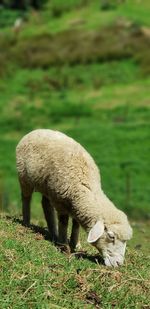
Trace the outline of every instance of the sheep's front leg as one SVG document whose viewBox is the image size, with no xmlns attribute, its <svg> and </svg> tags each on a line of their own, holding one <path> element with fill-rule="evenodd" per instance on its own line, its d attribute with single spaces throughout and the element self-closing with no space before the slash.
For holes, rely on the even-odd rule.
<svg viewBox="0 0 150 309">
<path fill-rule="evenodd" d="M 58 242 L 61 244 L 68 244 L 67 235 L 68 221 L 69 217 L 68 215 L 64 215 L 58 214 L 58 232 L 59 230 L 58 235 L 59 233 L 58 238 Z"/>
<path fill-rule="evenodd" d="M 76 247 L 80 248 L 79 235 L 79 228 L 80 226 L 78 222 L 74 219 L 73 218 L 72 227 L 72 231 L 70 241 L 70 247 L 72 252 L 76 250 L 74 249 L 78 248 Z"/>
<path fill-rule="evenodd" d="M 50 202 L 47 197 L 43 196 L 42 197 L 42 205 L 45 217 L 47 223 L 50 236 L 50 240 L 55 242 L 56 240 L 57 242 L 57 231 L 56 216 L 54 208 L 50 203 Z"/>
</svg>

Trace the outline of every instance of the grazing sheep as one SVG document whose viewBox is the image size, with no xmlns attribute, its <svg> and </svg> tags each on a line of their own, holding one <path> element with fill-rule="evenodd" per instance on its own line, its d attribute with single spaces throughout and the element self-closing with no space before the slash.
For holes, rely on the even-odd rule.
<svg viewBox="0 0 150 309">
<path fill-rule="evenodd" d="M 79 230 L 79 224 L 83 227 L 88 234 L 87 241 L 96 247 L 103 257 L 105 265 L 110 266 L 117 266 L 123 263 L 126 245 L 126 241 L 132 237 L 132 230 L 129 224 L 126 216 L 122 211 L 118 210 L 102 191 L 99 172 L 94 160 L 82 146 L 71 138 L 60 132 L 44 129 L 38 129 L 24 136 L 17 146 L 16 150 L 18 175 L 21 188 L 23 211 L 23 221 L 26 226 L 30 223 L 30 202 L 33 191 L 39 191 L 42 195 L 42 205 L 52 241 L 58 239 L 58 243 L 67 243 L 67 229 L 69 216 L 71 216 L 73 221 L 72 230 L 70 241 L 71 250 L 75 249 L 78 242 Z M 58 233 L 56 222 L 54 208 L 57 212 L 58 216 Z"/>
</svg>

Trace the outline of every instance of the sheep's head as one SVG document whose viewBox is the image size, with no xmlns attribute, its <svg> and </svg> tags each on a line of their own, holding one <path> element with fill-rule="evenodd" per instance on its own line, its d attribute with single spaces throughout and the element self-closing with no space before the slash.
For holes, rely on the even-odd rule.
<svg viewBox="0 0 150 309">
<path fill-rule="evenodd" d="M 89 232 L 87 241 L 96 247 L 101 254 L 104 260 L 105 265 L 107 266 L 111 266 L 116 267 L 123 264 L 126 246 L 126 241 L 131 238 L 132 234 L 132 230 L 127 220 L 123 224 L 115 223 L 108 226 L 104 225 L 104 223 L 100 221 L 97 222 Z"/>
</svg>

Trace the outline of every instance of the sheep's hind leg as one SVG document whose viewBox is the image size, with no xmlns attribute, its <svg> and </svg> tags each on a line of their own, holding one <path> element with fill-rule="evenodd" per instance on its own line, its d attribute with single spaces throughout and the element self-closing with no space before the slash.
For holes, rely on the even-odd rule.
<svg viewBox="0 0 150 309">
<path fill-rule="evenodd" d="M 27 181 L 19 177 L 20 188 L 21 190 L 22 206 L 23 223 L 23 225 L 28 226 L 29 226 L 30 222 L 30 209 L 31 201 L 33 190 L 33 188 L 31 184 Z"/>
<path fill-rule="evenodd" d="M 42 197 L 42 205 L 45 217 L 48 227 L 50 238 L 51 241 L 56 242 L 57 240 L 57 231 L 56 216 L 54 208 L 50 203 L 49 199 L 47 197 L 43 196 Z"/>
<path fill-rule="evenodd" d="M 22 192 L 22 207 L 23 221 L 23 225 L 28 226 L 29 226 L 30 222 L 30 207 L 32 194 L 28 195 L 30 196 L 25 196 Z"/>
<path fill-rule="evenodd" d="M 74 219 L 72 221 L 72 231 L 70 241 L 70 247 L 72 252 L 74 252 L 76 248 L 79 248 L 79 250 L 81 246 L 79 240 L 79 228 L 80 226 L 78 222 Z"/>
</svg>

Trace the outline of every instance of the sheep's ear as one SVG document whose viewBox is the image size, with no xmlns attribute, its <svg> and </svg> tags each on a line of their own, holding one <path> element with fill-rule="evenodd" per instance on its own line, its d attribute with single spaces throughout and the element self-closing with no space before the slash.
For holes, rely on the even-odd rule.
<svg viewBox="0 0 150 309">
<path fill-rule="evenodd" d="M 104 231 L 104 226 L 103 222 L 99 221 L 98 221 L 89 232 L 87 240 L 89 243 L 94 243 L 96 241 L 103 235 Z"/>
</svg>

